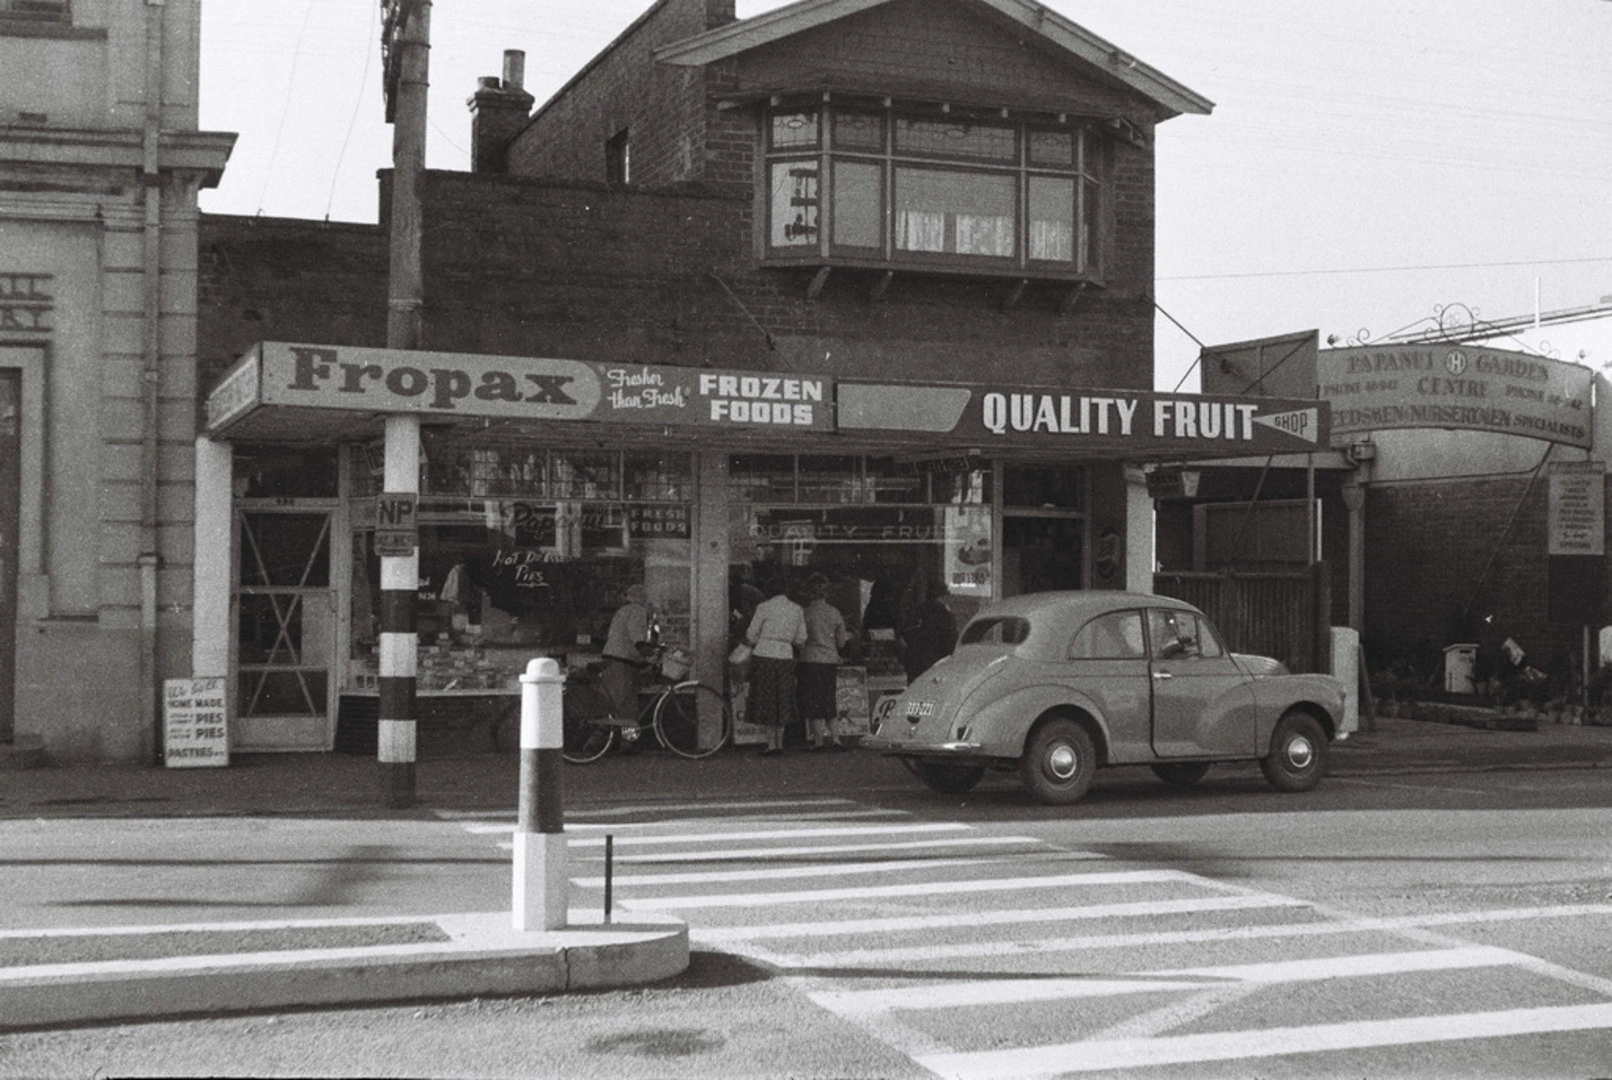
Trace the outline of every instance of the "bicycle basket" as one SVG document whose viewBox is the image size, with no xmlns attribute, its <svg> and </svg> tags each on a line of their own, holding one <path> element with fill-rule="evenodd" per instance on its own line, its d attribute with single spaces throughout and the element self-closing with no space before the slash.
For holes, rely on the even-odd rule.
<svg viewBox="0 0 1612 1080">
<path fill-rule="evenodd" d="M 684 650 L 674 648 L 667 651 L 661 659 L 661 674 L 667 679 L 674 682 L 685 679 L 692 668 L 688 654 Z"/>
</svg>

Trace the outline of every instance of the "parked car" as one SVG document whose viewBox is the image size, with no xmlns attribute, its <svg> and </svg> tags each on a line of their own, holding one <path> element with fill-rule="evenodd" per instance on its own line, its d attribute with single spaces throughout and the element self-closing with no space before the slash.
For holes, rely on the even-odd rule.
<svg viewBox="0 0 1612 1080">
<path fill-rule="evenodd" d="M 901 759 L 933 790 L 955 795 L 974 788 L 988 769 L 1015 769 L 1032 796 L 1048 804 L 1071 804 L 1086 794 L 1098 766 L 1147 765 L 1166 783 L 1195 784 L 1214 763 L 1257 760 L 1270 784 L 1282 791 L 1309 791 L 1325 773 L 1330 742 L 1345 737 L 1345 685 L 1329 674 L 1291 674 L 1275 659 L 1231 653 L 1203 613 L 1187 603 L 1161 596 L 1111 591 L 1066 591 L 1022 595 L 983 607 L 964 627 L 954 654 L 925 671 L 882 714 L 863 746 Z"/>
</svg>

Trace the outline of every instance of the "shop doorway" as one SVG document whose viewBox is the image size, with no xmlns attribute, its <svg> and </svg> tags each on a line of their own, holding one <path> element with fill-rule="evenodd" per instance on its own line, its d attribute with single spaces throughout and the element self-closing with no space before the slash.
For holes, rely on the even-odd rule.
<svg viewBox="0 0 1612 1080">
<path fill-rule="evenodd" d="M 13 743 L 15 735 L 15 632 L 18 613 L 17 590 L 20 535 L 20 439 L 21 389 L 20 370 L 0 370 L 0 743 Z"/>
<path fill-rule="evenodd" d="M 237 571 L 233 610 L 236 704 L 232 749 L 236 752 L 328 750 L 333 746 L 335 706 L 333 671 L 337 633 L 334 594 L 331 584 L 331 513 L 321 510 L 242 509 L 237 516 Z"/>
<path fill-rule="evenodd" d="M 1002 535 L 1002 596 L 1009 597 L 1034 592 L 1085 588 L 1085 524 L 1083 516 L 1053 512 L 1004 512 Z"/>
</svg>

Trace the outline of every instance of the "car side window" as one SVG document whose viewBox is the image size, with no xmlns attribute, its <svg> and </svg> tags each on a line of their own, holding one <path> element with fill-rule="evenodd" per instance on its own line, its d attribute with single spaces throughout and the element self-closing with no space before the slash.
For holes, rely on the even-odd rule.
<svg viewBox="0 0 1612 1080">
<path fill-rule="evenodd" d="M 1148 614 L 1148 625 L 1152 659 L 1167 660 L 1197 657 L 1201 656 L 1198 621 L 1190 612 L 1160 609 L 1151 609 Z"/>
<path fill-rule="evenodd" d="M 1220 658 L 1226 656 L 1226 651 L 1219 640 L 1216 632 L 1206 619 L 1194 617 L 1197 628 L 1197 634 L 1200 654 L 1207 658 Z"/>
<path fill-rule="evenodd" d="M 1136 659 L 1145 658 L 1142 617 L 1139 611 L 1120 611 L 1099 616 L 1087 622 L 1076 634 L 1068 650 L 1068 659 Z"/>
</svg>

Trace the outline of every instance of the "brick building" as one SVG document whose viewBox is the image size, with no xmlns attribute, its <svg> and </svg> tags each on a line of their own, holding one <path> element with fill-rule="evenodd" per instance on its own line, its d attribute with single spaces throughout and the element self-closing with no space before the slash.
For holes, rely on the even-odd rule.
<svg viewBox="0 0 1612 1080">
<path fill-rule="evenodd" d="M 1152 507 L 1137 464 L 1151 458 L 1294 447 L 1258 404 L 1152 392 L 1153 130 L 1167 118 L 1210 110 L 1203 98 L 1056 14 L 1021 0 L 903 0 L 803 3 L 739 22 L 732 0 L 659 0 L 535 113 L 517 53 L 471 97 L 472 173 L 427 172 L 419 181 L 424 296 L 421 353 L 375 350 L 384 320 L 385 229 L 209 217 L 202 233 L 204 381 L 213 386 L 203 456 L 242 556 L 211 582 L 234 606 L 197 611 L 198 640 L 233 643 L 197 665 L 230 666 L 240 749 L 324 748 L 361 737 L 379 678 L 373 599 L 382 582 L 375 506 L 390 452 L 388 416 L 419 417 L 417 686 L 422 716 L 504 692 L 528 656 L 595 657 L 626 586 L 645 584 L 666 639 L 714 681 L 754 586 L 822 573 L 864 645 L 846 697 L 860 713 L 902 680 L 895 636 L 904 612 L 934 586 L 960 619 L 989 598 L 1042 588 L 1149 587 Z"/>
</svg>

